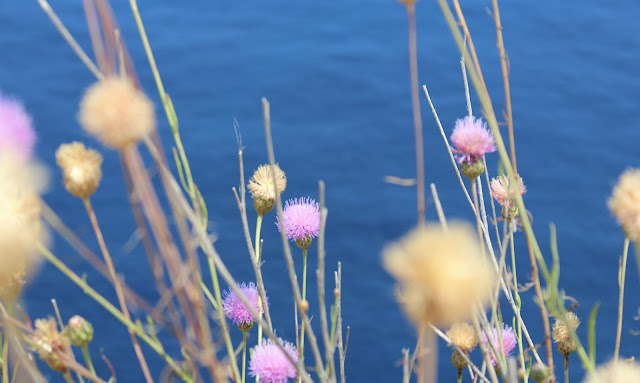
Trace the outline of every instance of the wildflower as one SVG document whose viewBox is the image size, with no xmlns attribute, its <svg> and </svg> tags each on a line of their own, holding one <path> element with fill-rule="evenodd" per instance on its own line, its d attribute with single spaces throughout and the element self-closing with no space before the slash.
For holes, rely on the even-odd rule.
<svg viewBox="0 0 640 383">
<path fill-rule="evenodd" d="M 560 353 L 567 356 L 574 352 L 577 347 L 575 343 L 571 338 L 571 331 L 574 333 L 580 324 L 580 320 L 574 312 L 568 312 L 565 317 L 567 324 L 566 324 L 561 320 L 556 320 L 553 326 L 553 330 L 552 335 L 553 339 L 557 344 L 557 348 Z"/>
<path fill-rule="evenodd" d="M 517 184 L 515 187 L 511 185 L 509 177 L 503 174 L 491 180 L 490 186 L 491 190 L 491 194 L 498 202 L 502 207 L 502 216 L 505 218 L 515 217 L 518 215 L 518 211 L 515 200 L 516 196 L 516 193 L 525 194 L 527 190 L 520 176 L 516 175 Z"/>
<path fill-rule="evenodd" d="M 640 169 L 629 169 L 622 174 L 613 190 L 612 194 L 608 201 L 608 206 L 611 211 L 625 231 L 626 235 L 635 241 L 640 240 Z"/>
<path fill-rule="evenodd" d="M 484 171 L 484 165 L 482 158 L 485 154 L 496 151 L 494 138 L 488 130 L 485 122 L 472 116 L 467 116 L 462 119 L 457 119 L 451 138 L 452 143 L 456 147 L 451 150 L 457 154 L 457 161 L 461 166 L 462 173 L 470 179 L 474 179 Z"/>
<path fill-rule="evenodd" d="M 475 331 L 469 324 L 462 322 L 458 322 L 453 324 L 446 334 L 453 344 L 459 348 L 461 352 L 465 354 L 468 358 L 468 353 L 472 351 L 478 344 L 478 340 Z M 466 368 L 468 364 L 467 360 L 456 350 L 454 350 L 452 356 L 452 364 L 459 370 Z"/>
<path fill-rule="evenodd" d="M 260 382 L 267 383 L 284 383 L 291 379 L 296 378 L 297 374 L 296 366 L 299 362 L 296 347 L 292 344 L 281 339 L 277 340 L 285 348 L 286 354 L 270 339 L 263 342 L 262 345 L 256 346 L 253 350 L 252 356 L 249 367 L 249 374 L 252 376 L 259 376 Z M 287 353 L 293 362 L 293 365 L 286 355 Z"/>
<path fill-rule="evenodd" d="M 452 343 L 463 351 L 469 352 L 473 350 L 478 344 L 478 340 L 475 332 L 473 328 L 467 323 L 462 322 L 458 322 L 453 324 L 450 329 L 446 333 L 447 337 L 451 340 Z"/>
<path fill-rule="evenodd" d="M 388 246 L 383 253 L 385 267 L 399 282 L 398 299 L 408 316 L 418 327 L 428 322 L 438 326 L 468 320 L 478 305 L 483 306 L 488 302 L 495 283 L 495 274 L 482 257 L 480 247 L 473 229 L 467 224 L 453 222 L 446 231 L 436 224 L 420 225 L 398 241 Z"/>
<path fill-rule="evenodd" d="M 81 102 L 78 117 L 80 123 L 85 130 L 93 135 L 104 144 L 113 149 L 120 150 L 131 144 L 136 142 L 152 132 L 155 128 L 155 117 L 153 104 L 146 95 L 135 87 L 131 80 L 125 77 L 109 77 L 96 83 L 88 88 Z"/>
<path fill-rule="evenodd" d="M 530 376 L 533 381 L 543 383 L 541 382 L 546 382 L 546 380 L 549 376 L 550 374 L 550 370 L 545 364 L 536 362 L 532 367 L 530 372 Z"/>
<path fill-rule="evenodd" d="M 89 344 L 93 338 L 94 332 L 92 324 L 85 319 L 79 315 L 75 315 L 69 319 L 65 332 L 69 339 L 71 344 L 77 347 L 83 347 Z"/>
<path fill-rule="evenodd" d="M 517 339 L 515 334 L 512 328 L 506 325 L 505 324 L 501 332 L 502 342 L 502 347 L 500 346 L 498 330 L 495 328 L 492 329 L 491 338 L 491 342 L 495 348 L 495 350 L 499 353 L 498 357 L 501 358 L 503 349 L 505 357 L 509 357 L 511 353 L 514 349 L 517 343 Z M 489 340 L 486 333 L 483 330 L 483 342 L 491 349 L 489 345 Z M 490 351 L 490 357 L 494 367 L 495 367 L 499 364 L 495 361 L 493 353 Z"/>
<path fill-rule="evenodd" d="M 244 332 L 248 331 L 253 327 L 254 319 L 253 315 L 232 290 L 224 292 L 223 309 L 226 316 Z M 264 309 L 258 305 L 259 295 L 256 285 L 253 282 L 248 285 L 244 284 L 239 285 L 239 289 L 245 296 L 256 312 L 263 313 Z"/>
<path fill-rule="evenodd" d="M 70 343 L 68 338 L 65 334 L 58 331 L 56 321 L 51 317 L 47 319 L 37 319 L 35 322 L 35 331 L 31 338 L 34 344 L 34 347 L 40 358 L 47 362 L 50 368 L 56 371 L 63 373 L 67 372 L 67 365 L 63 359 L 64 357 L 72 359 L 70 348 Z"/>
<path fill-rule="evenodd" d="M 274 165 L 275 175 L 275 186 L 274 184 L 271 169 L 271 165 L 266 164 L 258 167 L 258 168 L 254 173 L 247 186 L 254 200 L 254 207 L 258 213 L 258 214 L 263 215 L 267 213 L 271 210 L 276 199 L 276 187 L 279 194 L 280 194 L 286 189 L 287 181 L 285 174 L 278 165 Z"/>
<path fill-rule="evenodd" d="M 640 382 L 640 364 L 630 361 L 626 362 L 610 362 L 597 368 L 593 374 L 588 374 L 583 381 L 583 383 L 607 383 Z"/>
<path fill-rule="evenodd" d="M 30 162 L 22 163 L 10 154 L 0 153 L 0 298 L 10 301 L 16 298 L 26 280 L 27 275 L 36 264 L 38 259 L 38 243 L 45 243 L 47 238 L 46 231 L 40 226 L 40 202 L 39 193 L 44 186 L 45 173 L 43 169 Z"/>
<path fill-rule="evenodd" d="M 26 111 L 23 105 L 18 101 L 5 97 L 0 94 L 0 153 L 11 151 L 13 155 L 22 161 L 30 159 L 32 155 L 36 137 L 35 132 L 32 126 L 32 119 Z"/>
<path fill-rule="evenodd" d="M 289 240 L 294 240 L 297 246 L 302 249 L 306 249 L 311 245 L 312 239 L 316 237 L 319 233 L 320 223 L 320 217 L 319 206 L 316 201 L 310 198 L 301 198 L 299 199 L 293 199 L 286 201 L 283 213 L 283 224 L 276 222 L 279 232 L 284 228 L 286 234 Z"/>
<path fill-rule="evenodd" d="M 80 198 L 86 198 L 93 194 L 97 188 L 102 177 L 101 166 L 103 158 L 96 150 L 86 149 L 84 145 L 78 142 L 73 143 L 61 145 L 56 152 L 56 157 L 57 163 L 63 171 L 63 177 L 65 186 L 69 193 Z"/>
</svg>

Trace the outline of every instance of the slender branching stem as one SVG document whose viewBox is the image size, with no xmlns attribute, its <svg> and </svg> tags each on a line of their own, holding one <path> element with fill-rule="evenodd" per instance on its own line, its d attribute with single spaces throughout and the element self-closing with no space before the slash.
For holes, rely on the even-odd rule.
<svg viewBox="0 0 640 383">
<path fill-rule="evenodd" d="M 131 317 L 127 305 L 124 291 L 115 270 L 113 262 L 107 247 L 94 210 L 88 197 L 83 199 L 83 203 L 87 212 L 97 240 L 115 288 L 117 298 L 124 316 L 127 320 L 131 321 Z M 141 348 L 134 331 L 128 329 L 134 349 L 145 378 L 148 383 L 152 383 L 153 379 L 144 355 Z"/>
<path fill-rule="evenodd" d="M 245 383 L 246 371 L 246 357 L 247 345 L 248 331 L 243 331 L 243 337 L 242 344 L 243 342 L 242 359 L 242 378 L 241 383 Z"/>
<path fill-rule="evenodd" d="M 569 383 L 569 355 L 565 355 L 563 356 L 564 364 L 564 383 Z"/>
<path fill-rule="evenodd" d="M 90 372 L 94 375 L 96 374 L 95 369 L 93 365 L 91 357 L 89 352 L 88 345 L 83 345 L 82 347 L 82 351 L 85 362 Z"/>
<path fill-rule="evenodd" d="M 256 263 L 260 269 L 261 265 L 260 241 L 261 235 L 261 228 L 263 220 L 263 214 L 258 214 L 256 224 L 255 243 L 254 241 L 255 249 L 255 253 Z M 258 323 L 258 344 L 261 345 L 263 336 L 262 331 L 263 333 L 262 327 L 260 323 Z M 260 295 L 258 298 L 258 312 L 261 317 L 262 315 L 262 309 L 263 303 L 262 298 Z"/>
</svg>

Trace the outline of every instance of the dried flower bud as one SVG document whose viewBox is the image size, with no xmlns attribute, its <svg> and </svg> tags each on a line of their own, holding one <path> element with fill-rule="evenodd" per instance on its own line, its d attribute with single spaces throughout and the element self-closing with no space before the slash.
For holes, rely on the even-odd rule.
<svg viewBox="0 0 640 383">
<path fill-rule="evenodd" d="M 276 199 L 276 187 L 279 194 L 280 194 L 286 189 L 287 181 L 285 174 L 278 165 L 274 165 L 275 177 L 275 183 L 274 185 L 271 165 L 266 164 L 258 167 L 258 168 L 254 173 L 247 186 L 254 200 L 254 207 L 258 213 L 258 214 L 263 215 L 267 213 L 271 210 Z"/>
<path fill-rule="evenodd" d="M 100 153 L 91 149 L 87 149 L 82 143 L 76 142 L 68 144 L 62 144 L 58 149 L 56 153 L 56 158 L 58 166 L 63 170 L 63 177 L 65 186 L 68 192 L 73 195 L 80 198 L 86 198 L 92 195 L 97 188 L 102 177 L 101 166 L 103 159 Z"/>
<path fill-rule="evenodd" d="M 85 130 L 93 135 L 104 144 L 113 149 L 120 150 L 131 144 L 140 140 L 155 129 L 155 117 L 153 104 L 143 92 L 137 89 L 127 77 L 109 77 L 99 81 L 88 88 L 81 102 L 78 118 L 80 123 Z"/>
<path fill-rule="evenodd" d="M 47 319 L 37 319 L 35 322 L 35 332 L 31 337 L 36 351 L 40 358 L 47 362 L 50 368 L 56 371 L 63 373 L 67 372 L 68 368 L 66 364 L 63 360 L 64 357 L 72 358 L 70 351 L 70 343 L 68 338 L 65 334 L 58 331 L 56 321 L 51 317 Z"/>
<path fill-rule="evenodd" d="M 567 356 L 574 352 L 577 347 L 575 343 L 571 338 L 571 331 L 575 332 L 580 324 L 580 320 L 574 312 L 567 313 L 565 318 L 567 322 L 567 325 L 561 320 L 556 320 L 553 326 L 553 330 L 552 335 L 553 339 L 557 344 L 557 348 L 560 353 Z"/>
<path fill-rule="evenodd" d="M 640 169 L 629 169 L 622 174 L 613 190 L 612 194 L 608 201 L 608 206 L 611 211 L 625 231 L 626 235 L 635 241 L 640 240 Z"/>
<path fill-rule="evenodd" d="M 94 329 L 90 322 L 86 321 L 82 316 L 76 315 L 69 319 L 65 332 L 69 339 L 72 345 L 77 347 L 81 347 L 85 346 L 89 344 L 93 338 L 94 334 Z"/>
<path fill-rule="evenodd" d="M 478 343 L 478 339 L 476 334 L 473 328 L 467 323 L 462 322 L 458 322 L 453 324 L 450 329 L 446 333 L 447 337 L 451 340 L 452 343 L 463 351 L 468 352 L 472 351 L 476 347 Z"/>
</svg>

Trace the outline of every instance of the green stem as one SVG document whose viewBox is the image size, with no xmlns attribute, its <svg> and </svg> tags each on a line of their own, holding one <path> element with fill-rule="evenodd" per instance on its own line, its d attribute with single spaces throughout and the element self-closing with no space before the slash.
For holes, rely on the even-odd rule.
<svg viewBox="0 0 640 383">
<path fill-rule="evenodd" d="M 302 301 L 306 301 L 306 296 L 307 262 L 307 249 L 302 249 L 303 259 L 303 271 L 302 294 Z M 300 346 L 299 353 L 300 361 L 303 367 L 304 365 L 304 352 L 305 330 L 305 323 L 302 319 L 301 324 Z"/>
<path fill-rule="evenodd" d="M 5 323 L 3 338 L 2 353 L 2 382 L 9 382 L 9 369 L 8 356 L 9 336 L 8 325 L 9 321 L 7 320 Z M 11 299 L 7 304 L 7 317 L 10 317 L 12 313 L 13 303 Z"/>
<path fill-rule="evenodd" d="M 621 335 L 623 315 L 624 291 L 625 284 L 626 268 L 627 260 L 628 256 L 628 252 L 630 241 L 628 237 L 625 239 L 622 258 L 620 265 L 618 279 L 620 290 L 619 294 L 618 317 L 616 339 L 614 354 L 614 364 L 618 361 L 619 356 L 619 352 L 621 340 Z"/>
<path fill-rule="evenodd" d="M 255 251 L 256 263 L 260 269 L 260 261 L 261 257 L 260 250 L 260 241 L 261 229 L 263 218 L 263 214 L 258 214 L 256 223 L 255 246 Z M 262 344 L 263 332 L 261 321 L 258 321 L 258 344 L 260 345 Z M 262 300 L 260 296 L 258 298 L 258 313 L 260 316 L 260 320 L 262 317 Z"/>
<path fill-rule="evenodd" d="M 568 371 L 569 363 L 569 355 L 564 355 L 564 383 L 569 383 L 569 375 Z"/>
<path fill-rule="evenodd" d="M 461 383 L 462 381 L 463 375 L 463 371 L 465 370 L 461 369 L 458 369 L 457 372 L 457 383 Z"/>
<path fill-rule="evenodd" d="M 246 354 L 247 344 L 248 330 L 247 332 L 243 332 L 243 345 L 242 366 L 242 383 L 245 383 L 246 369 Z"/>
<path fill-rule="evenodd" d="M 128 328 L 133 331 L 159 355 L 160 355 L 169 366 L 183 381 L 193 383 L 191 376 L 178 365 L 165 351 L 161 343 L 151 337 L 145 332 L 140 324 L 136 324 L 127 319 L 119 310 L 101 295 L 86 283 L 86 281 L 77 275 L 44 246 L 38 242 L 37 247 L 41 254 L 68 278 L 84 291 L 88 295 Z"/>
<path fill-rule="evenodd" d="M 71 383 L 75 383 L 70 373 L 68 371 L 63 374 L 66 382 Z"/>
<path fill-rule="evenodd" d="M 87 366 L 89 370 L 92 374 L 93 376 L 97 376 L 89 353 L 88 345 L 84 345 L 83 347 L 82 345 L 82 352 Z"/>
<path fill-rule="evenodd" d="M 511 227 L 515 224 L 510 222 L 508 225 L 510 233 L 509 237 L 511 257 L 513 278 L 514 288 L 514 297 L 517 310 L 516 315 L 520 317 L 521 303 L 521 299 L 519 295 L 518 286 L 516 263 L 515 258 L 514 237 L 513 232 L 515 227 Z M 518 344 L 520 363 L 523 369 L 525 365 L 522 337 L 522 326 L 520 321 L 516 321 L 517 323 L 517 330 Z M 524 379 L 525 383 L 529 382 L 528 381 L 528 375 L 525 374 L 525 378 Z"/>
</svg>

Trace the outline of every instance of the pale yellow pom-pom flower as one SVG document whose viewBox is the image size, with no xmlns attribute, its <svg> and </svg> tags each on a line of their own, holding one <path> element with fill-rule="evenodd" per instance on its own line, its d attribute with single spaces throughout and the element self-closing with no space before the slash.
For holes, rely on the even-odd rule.
<svg viewBox="0 0 640 383">
<path fill-rule="evenodd" d="M 561 319 L 557 319 L 553 326 L 553 330 L 552 335 L 553 339 L 556 343 L 571 340 L 570 331 L 565 323 Z M 572 312 L 567 312 L 565 319 L 574 333 L 580 325 L 580 321 L 576 314 Z"/>
<path fill-rule="evenodd" d="M 258 167 L 258 168 L 254 173 L 247 186 L 251 194 L 253 199 L 260 199 L 268 201 L 275 201 L 276 197 L 276 189 L 274 185 L 271 169 L 271 165 L 267 164 Z M 280 194 L 286 189 L 287 181 L 284 171 L 276 164 L 274 166 L 277 189 Z"/>
<path fill-rule="evenodd" d="M 452 343 L 463 351 L 468 352 L 472 351 L 476 347 L 478 343 L 478 339 L 476 334 L 472 326 L 467 323 L 463 322 L 454 323 L 451 327 L 446 333 L 447 337 L 451 340 Z"/>
<path fill-rule="evenodd" d="M 488 260 L 483 259 L 480 246 L 474 231 L 467 223 L 451 223 L 448 230 L 443 230 L 439 225 L 431 224 L 420 225 L 398 241 L 388 246 L 383 252 L 385 268 L 399 281 L 398 299 L 408 316 L 416 326 L 422 326 L 428 322 L 438 326 L 464 321 L 470 318 L 475 309 L 486 304 L 496 283 L 496 276 L 489 264 Z"/>
<path fill-rule="evenodd" d="M 0 298 L 9 301 L 17 297 L 26 278 L 39 261 L 37 243 L 46 243 L 47 233 L 40 225 L 40 201 L 39 194 L 45 182 L 46 175 L 42 168 L 30 162 L 25 163 L 5 155 L 0 155 Z"/>
<path fill-rule="evenodd" d="M 77 197 L 82 198 L 88 197 L 94 193 L 98 186 L 102 176 L 101 167 L 103 160 L 101 154 L 94 150 L 88 149 L 81 143 L 77 142 L 67 144 L 62 144 L 56 152 L 56 159 L 57 163 L 63 171 L 63 176 L 64 184 L 69 193 Z"/>
<path fill-rule="evenodd" d="M 610 362 L 597 368 L 593 374 L 588 374 L 582 383 L 623 383 L 640 382 L 640 364 L 631 361 L 625 362 L 622 361 L 618 362 Z"/>
<path fill-rule="evenodd" d="M 626 235 L 635 241 L 640 240 L 640 169 L 629 169 L 622 174 L 613 190 L 612 194 L 608 201 L 608 206 L 611 211 L 625 231 Z"/>
<path fill-rule="evenodd" d="M 70 342 L 67 336 L 62 332 L 58 330 L 58 327 L 54 318 L 50 317 L 46 319 L 37 319 L 35 322 L 35 331 L 31 338 L 35 349 L 41 359 L 47 362 L 50 368 L 56 371 L 63 373 L 67 372 L 68 368 L 67 364 L 61 356 L 72 360 Z"/>
<path fill-rule="evenodd" d="M 81 102 L 78 118 L 80 123 L 85 130 L 93 135 L 104 144 L 110 148 L 119 150 L 123 149 L 128 145 L 136 142 L 152 132 L 155 128 L 155 117 L 153 104 L 145 94 L 136 88 L 127 77 L 109 77 L 99 81 L 88 88 Z"/>
</svg>

